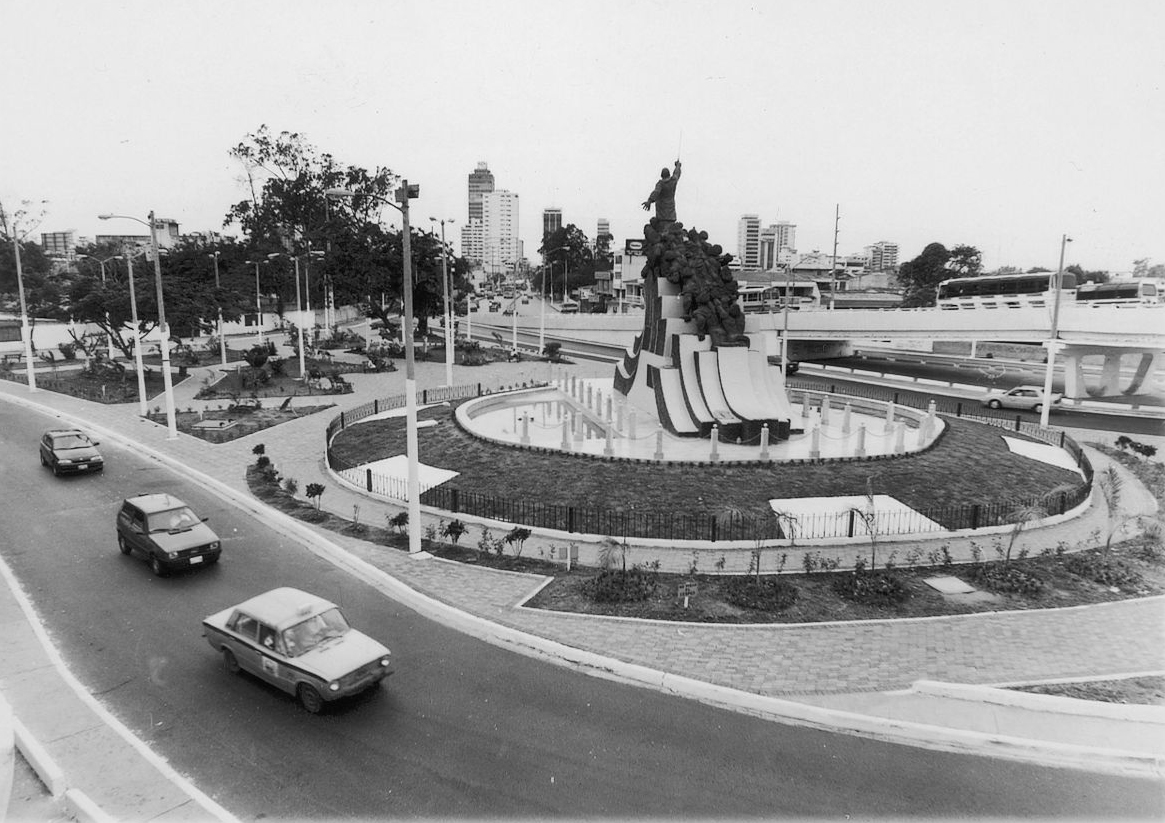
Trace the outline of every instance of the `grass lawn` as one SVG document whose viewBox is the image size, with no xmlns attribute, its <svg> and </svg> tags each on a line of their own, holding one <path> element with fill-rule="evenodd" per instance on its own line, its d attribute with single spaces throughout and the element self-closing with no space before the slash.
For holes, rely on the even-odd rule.
<svg viewBox="0 0 1165 823">
<path fill-rule="evenodd" d="M 418 418 L 438 423 L 418 430 L 419 449 L 427 465 L 459 471 L 459 476 L 445 486 L 522 501 L 532 500 L 597 508 L 634 507 L 637 512 L 683 513 L 712 519 L 729 504 L 758 519 L 771 518 L 770 499 L 865 494 L 868 478 L 875 494 L 889 494 L 916 510 L 1009 501 L 1036 496 L 1063 485 L 1080 483 L 1078 474 L 1011 453 L 1002 436 L 1023 437 L 992 426 L 946 417 L 947 428 L 935 447 L 921 454 L 871 462 L 779 463 L 761 467 L 612 462 L 517 449 L 483 441 L 467 434 L 452 420 L 452 407 L 423 409 Z M 353 425 L 335 437 L 332 452 L 339 460 L 357 464 L 405 453 L 405 419 L 399 417 Z"/>
</svg>

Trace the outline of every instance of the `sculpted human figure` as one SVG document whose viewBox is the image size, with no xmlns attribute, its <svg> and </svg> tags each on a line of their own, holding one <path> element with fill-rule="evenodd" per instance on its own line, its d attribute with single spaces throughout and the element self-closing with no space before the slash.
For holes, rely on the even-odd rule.
<svg viewBox="0 0 1165 823">
<path fill-rule="evenodd" d="M 655 216 L 657 220 L 669 222 L 676 222 L 675 192 L 681 173 L 681 162 L 677 159 L 674 166 L 674 171 L 669 171 L 666 167 L 661 170 L 661 176 L 649 198 L 642 203 L 643 210 L 649 210 L 652 203 L 655 203 Z"/>
</svg>

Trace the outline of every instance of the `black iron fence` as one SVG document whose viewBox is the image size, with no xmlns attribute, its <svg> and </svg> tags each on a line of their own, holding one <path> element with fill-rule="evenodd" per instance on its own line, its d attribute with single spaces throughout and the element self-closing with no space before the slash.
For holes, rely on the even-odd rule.
<svg viewBox="0 0 1165 823">
<path fill-rule="evenodd" d="M 786 538 L 811 539 L 876 536 L 880 538 L 998 527 L 1016 523 L 1022 511 L 1040 510 L 1050 516 L 1064 514 L 1089 499 L 1094 472 L 1083 449 L 1067 434 L 1003 416 L 972 412 L 958 401 L 936 402 L 937 411 L 1019 432 L 1067 450 L 1084 476 L 1082 481 L 1069 488 L 1020 498 L 952 505 L 879 510 L 876 502 L 825 512 L 776 514 L 760 517 L 738 512 L 694 513 L 683 511 L 647 511 L 632 507 L 593 506 L 552 503 L 474 491 L 447 484 L 421 488 L 421 503 L 454 514 L 464 514 L 528 527 L 616 537 L 716 541 L 766 541 Z M 346 411 L 331 421 L 326 432 L 328 466 L 371 493 L 402 501 L 407 499 L 407 486 L 401 479 L 378 475 L 369 468 L 340 459 L 330 448 L 334 436 L 347 426 L 375 414 L 405 406 L 405 394 L 376 400 Z M 418 399 L 421 404 L 482 396 L 482 384 L 425 390 Z M 877 397 L 866 387 L 843 387 L 830 386 L 827 393 L 887 402 L 885 395 Z M 927 404 L 894 394 L 893 403 L 923 409 Z M 821 393 L 820 384 L 798 385 L 790 380 L 790 390 Z"/>
</svg>

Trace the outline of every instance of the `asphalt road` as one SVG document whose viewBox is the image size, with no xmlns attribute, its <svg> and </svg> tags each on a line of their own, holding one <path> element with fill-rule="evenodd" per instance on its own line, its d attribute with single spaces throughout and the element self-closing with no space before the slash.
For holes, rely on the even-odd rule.
<svg viewBox="0 0 1165 823">
<path fill-rule="evenodd" d="M 57 479 L 39 465 L 35 443 L 49 420 L 0 403 L 0 474 L 5 492 L 0 514 L 1 549 L 75 674 L 109 709 L 193 782 L 242 819 L 317 819 L 407 817 L 882 817 L 1161 816 L 1163 808 L 1159 784 L 921 750 L 776 724 L 583 675 L 490 646 L 425 620 L 175 474 L 112 444 L 102 444 L 109 465 L 104 475 Z M 397 672 L 382 687 L 311 717 L 291 698 L 245 675 L 228 675 L 200 633 L 201 617 L 280 584 L 305 588 L 340 603 L 353 624 L 392 647 Z M 154 578 L 144 561 L 119 554 L 112 521 L 122 497 L 145 490 L 174 492 L 209 519 L 225 545 L 220 564 L 167 578 Z"/>
</svg>

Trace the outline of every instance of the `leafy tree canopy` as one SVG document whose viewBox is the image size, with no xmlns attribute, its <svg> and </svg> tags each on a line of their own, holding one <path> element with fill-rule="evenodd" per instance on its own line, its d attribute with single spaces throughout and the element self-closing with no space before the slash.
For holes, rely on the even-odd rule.
<svg viewBox="0 0 1165 823">
<path fill-rule="evenodd" d="M 568 224 L 543 237 L 543 242 L 538 251 L 542 255 L 545 264 L 543 270 L 535 280 L 535 288 L 542 290 L 542 277 L 554 272 L 552 279 L 548 281 L 547 291 L 553 286 L 561 287 L 562 277 L 566 279 L 567 291 L 594 283 L 595 260 L 590 243 L 585 233 L 574 224 Z"/>
</svg>

